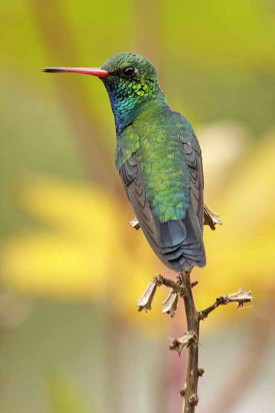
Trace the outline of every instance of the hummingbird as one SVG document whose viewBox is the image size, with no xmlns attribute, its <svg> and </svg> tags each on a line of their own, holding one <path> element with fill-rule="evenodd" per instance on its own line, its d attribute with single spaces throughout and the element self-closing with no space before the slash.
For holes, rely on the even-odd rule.
<svg viewBox="0 0 275 413">
<path fill-rule="evenodd" d="M 190 271 L 194 266 L 203 267 L 207 263 L 203 239 L 203 230 L 204 220 L 214 229 L 216 215 L 204 205 L 204 184 L 202 158 L 200 146 L 191 124 L 184 116 L 170 108 L 159 84 L 156 70 L 153 64 L 145 58 L 137 54 L 122 52 L 110 58 L 99 68 L 50 67 L 41 70 L 53 73 L 78 73 L 91 75 L 100 78 L 108 93 L 115 121 L 117 142 L 116 151 L 116 165 L 126 193 L 136 215 L 139 224 L 152 249 L 162 262 L 171 269 L 177 272 Z"/>
</svg>

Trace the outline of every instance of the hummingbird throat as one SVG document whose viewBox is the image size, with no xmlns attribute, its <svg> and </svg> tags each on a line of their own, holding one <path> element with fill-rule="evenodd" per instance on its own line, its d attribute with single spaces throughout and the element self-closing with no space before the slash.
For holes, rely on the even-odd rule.
<svg viewBox="0 0 275 413">
<path fill-rule="evenodd" d="M 165 102 L 165 98 L 157 82 L 150 83 L 152 84 L 135 82 L 125 82 L 125 79 L 115 84 L 104 83 L 108 93 L 115 119 L 117 133 L 119 133 L 126 127 L 134 121 L 137 116 L 147 109 L 149 105 L 155 101 L 161 102 L 161 101 Z"/>
</svg>

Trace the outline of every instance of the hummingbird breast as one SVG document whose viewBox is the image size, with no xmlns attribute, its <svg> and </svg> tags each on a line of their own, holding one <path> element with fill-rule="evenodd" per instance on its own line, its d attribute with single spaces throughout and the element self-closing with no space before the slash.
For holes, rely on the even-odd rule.
<svg viewBox="0 0 275 413">
<path fill-rule="evenodd" d="M 139 163 L 145 188 L 145 193 L 155 216 L 157 216 L 160 222 L 167 222 L 173 220 L 183 220 L 189 205 L 190 199 L 189 190 L 190 192 L 190 173 L 187 165 L 184 160 L 183 148 L 177 134 L 175 136 L 172 130 L 168 128 L 165 122 L 159 121 L 157 127 L 151 128 L 149 124 L 146 128 L 145 133 L 139 134 L 140 138 L 140 147 L 136 154 L 137 159 Z"/>
<path fill-rule="evenodd" d="M 175 271 L 190 270 L 194 265 L 201 266 L 205 265 L 205 254 L 202 236 L 202 230 L 200 217 L 203 210 L 203 178 L 200 154 L 193 131 L 187 120 L 175 112 L 170 110 L 156 113 L 151 116 L 143 114 L 133 122 L 129 128 L 124 130 L 123 134 L 118 137 L 117 156 L 117 166 L 127 194 L 142 229 L 149 243 L 162 262 Z"/>
</svg>

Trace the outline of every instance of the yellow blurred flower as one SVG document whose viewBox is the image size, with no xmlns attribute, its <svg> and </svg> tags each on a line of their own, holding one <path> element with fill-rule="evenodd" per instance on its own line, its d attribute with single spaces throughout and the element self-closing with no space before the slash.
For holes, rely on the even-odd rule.
<svg viewBox="0 0 275 413">
<path fill-rule="evenodd" d="M 252 142 L 247 143 L 246 154 L 242 151 L 242 157 L 237 163 L 237 167 L 231 168 L 229 174 L 221 186 L 218 186 L 210 206 L 215 205 L 215 211 L 219 212 L 224 225 L 217 229 L 214 234 L 205 230 L 205 239 L 208 261 L 207 265 L 200 279 L 200 287 L 201 293 L 198 298 L 201 306 L 207 305 L 215 297 L 222 294 L 235 291 L 240 287 L 252 290 L 256 302 L 260 295 L 269 293 L 271 285 L 274 283 L 275 263 L 275 187 L 273 179 L 275 175 L 275 165 L 274 161 L 275 149 L 275 143 L 274 134 L 270 134 L 252 146 Z M 227 150 L 226 144 L 223 150 Z"/>
<path fill-rule="evenodd" d="M 72 184 L 64 181 L 42 177 L 27 180 L 22 187 L 20 200 L 25 210 L 45 224 L 42 229 L 29 230 L 13 237 L 2 247 L 2 274 L 6 285 L 23 293 L 60 298 L 75 299 L 92 299 L 109 300 L 116 314 L 140 322 L 144 318 L 137 314 L 136 300 L 152 277 L 161 268 L 141 233 L 131 229 L 126 222 L 131 218 L 113 197 L 92 186 L 80 184 Z M 148 326 L 157 320 L 157 311 L 150 319 Z"/>
</svg>

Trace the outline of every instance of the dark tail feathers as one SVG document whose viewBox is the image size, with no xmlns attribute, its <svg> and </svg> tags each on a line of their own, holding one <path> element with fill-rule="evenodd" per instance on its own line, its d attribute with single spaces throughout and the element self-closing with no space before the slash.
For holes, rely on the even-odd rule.
<svg viewBox="0 0 275 413">
<path fill-rule="evenodd" d="M 156 222 L 156 227 L 158 232 L 159 240 L 158 244 L 160 249 L 156 253 L 162 261 L 170 268 L 178 272 L 191 269 L 194 266 L 204 267 L 206 263 L 205 251 L 202 237 L 202 233 L 197 216 L 196 215 L 191 204 L 189 208 L 186 212 L 186 216 L 183 220 L 177 221 L 171 221 L 164 223 Z"/>
</svg>

